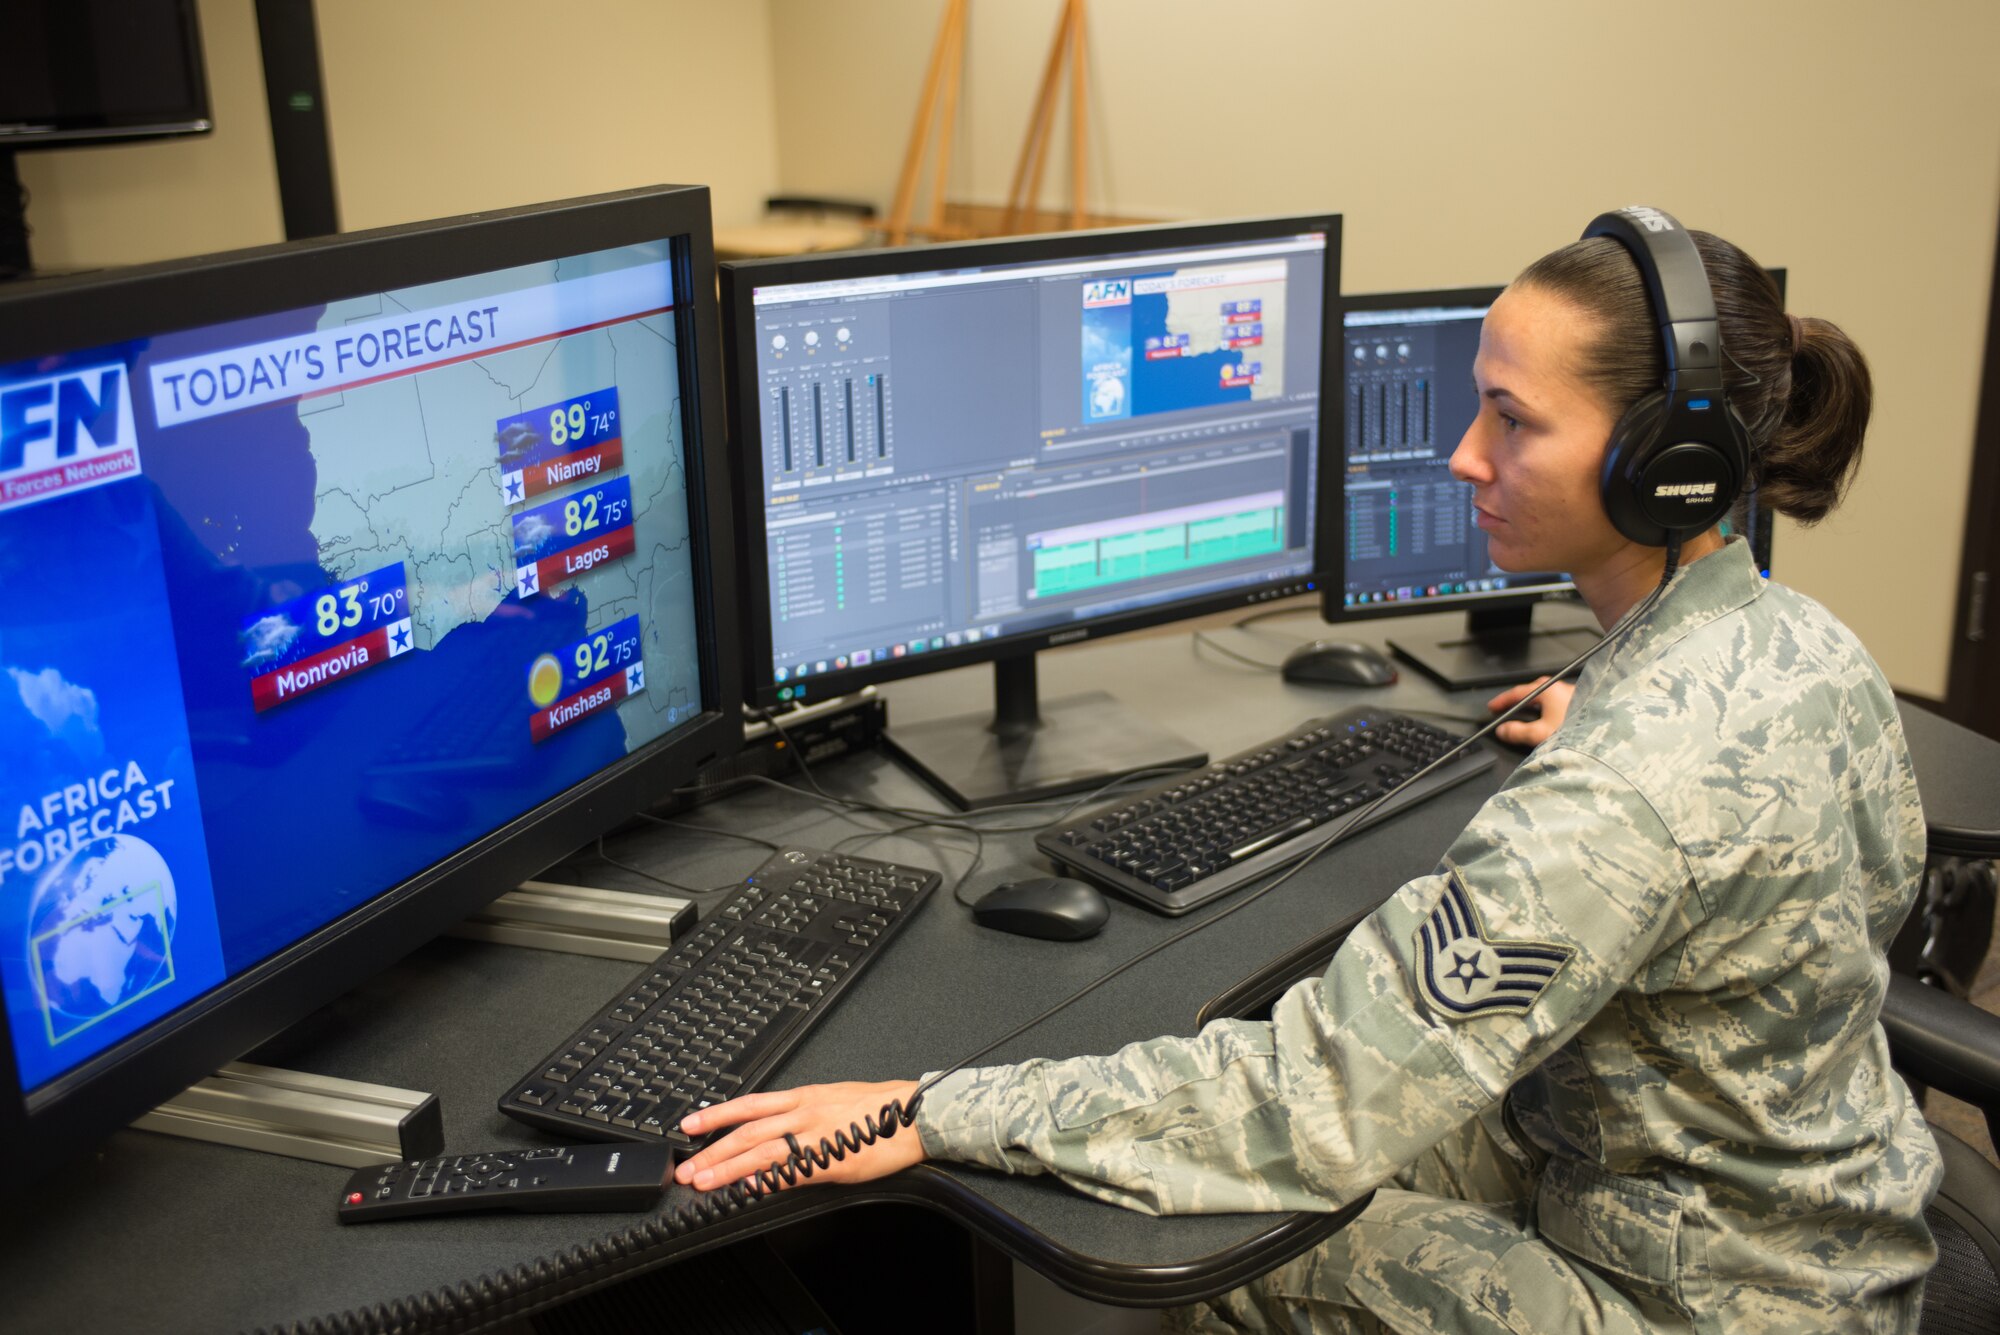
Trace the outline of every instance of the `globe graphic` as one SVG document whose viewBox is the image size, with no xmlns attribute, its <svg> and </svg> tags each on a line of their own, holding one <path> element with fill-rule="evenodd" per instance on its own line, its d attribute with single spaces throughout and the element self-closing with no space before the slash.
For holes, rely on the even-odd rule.
<svg viewBox="0 0 2000 1335">
<path fill-rule="evenodd" d="M 36 887 L 29 914 L 29 940 L 48 1007 L 55 1038 L 136 998 L 171 978 L 170 945 L 178 920 L 174 883 L 166 862 L 152 844 L 121 833 L 82 844 L 46 872 Z"/>
</svg>

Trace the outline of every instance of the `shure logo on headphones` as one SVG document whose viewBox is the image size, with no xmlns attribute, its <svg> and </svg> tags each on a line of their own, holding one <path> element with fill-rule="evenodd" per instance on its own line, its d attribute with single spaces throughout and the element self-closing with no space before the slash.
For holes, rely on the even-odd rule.
<svg viewBox="0 0 2000 1335">
<path fill-rule="evenodd" d="M 1675 230 L 1675 224 L 1672 218 L 1658 210 L 1647 206 L 1627 206 L 1623 212 L 1650 231 L 1657 232 Z"/>
<path fill-rule="evenodd" d="M 1717 490 L 1717 484 L 1713 482 L 1702 482 L 1698 483 L 1666 484 L 1655 487 L 1655 498 L 1683 497 L 1692 500 L 1713 497 Z"/>
</svg>

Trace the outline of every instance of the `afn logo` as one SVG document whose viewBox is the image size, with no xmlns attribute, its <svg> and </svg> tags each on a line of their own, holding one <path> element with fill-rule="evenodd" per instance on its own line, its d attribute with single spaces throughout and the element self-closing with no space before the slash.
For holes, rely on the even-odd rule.
<svg viewBox="0 0 2000 1335">
<path fill-rule="evenodd" d="M 1087 281 L 1083 289 L 1083 304 L 1085 308 L 1126 305 L 1130 303 L 1131 287 L 1129 279 Z"/>
<path fill-rule="evenodd" d="M 139 469 L 135 427 L 126 368 L 116 363 L 0 385 L 0 509 L 114 480 Z"/>
<path fill-rule="evenodd" d="M 1676 230 L 1676 225 L 1672 218 L 1659 210 L 1646 206 L 1628 206 L 1621 211 L 1638 224 L 1653 232 L 1660 232 Z"/>
</svg>

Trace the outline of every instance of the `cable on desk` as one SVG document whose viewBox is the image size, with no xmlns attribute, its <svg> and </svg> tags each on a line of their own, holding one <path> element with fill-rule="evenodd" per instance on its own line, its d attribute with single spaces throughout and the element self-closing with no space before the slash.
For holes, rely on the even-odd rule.
<svg viewBox="0 0 2000 1335">
<path fill-rule="evenodd" d="M 647 812 L 638 812 L 633 814 L 638 819 L 668 828 L 753 843 L 775 853 L 781 851 L 781 845 L 762 837 L 710 826 L 696 825 L 685 822 L 655 816 Z"/>
<path fill-rule="evenodd" d="M 1273 673 L 1282 671 L 1282 665 L 1253 658 L 1228 648 L 1217 641 L 1205 631 L 1196 630 L 1192 634 L 1193 643 L 1198 647 L 1205 647 L 1211 651 L 1257 669 Z"/>
<path fill-rule="evenodd" d="M 1240 628 L 1264 620 L 1310 613 L 1317 615 L 1321 610 L 1316 606 L 1297 606 L 1295 607 L 1271 607 L 1247 614 L 1231 623 L 1233 627 Z"/>
<path fill-rule="evenodd" d="M 673 881 L 611 856 L 604 848 L 604 836 L 599 836 L 595 846 L 598 858 L 609 865 L 654 882 L 682 894 L 695 895 L 710 895 L 738 888 L 743 883 L 739 880 L 720 886 L 705 889 L 687 886 Z"/>
</svg>

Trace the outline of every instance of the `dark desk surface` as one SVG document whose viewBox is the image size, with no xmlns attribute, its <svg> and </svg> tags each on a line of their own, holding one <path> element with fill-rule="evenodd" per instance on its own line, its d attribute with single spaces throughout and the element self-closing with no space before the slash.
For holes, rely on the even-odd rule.
<svg viewBox="0 0 2000 1335">
<path fill-rule="evenodd" d="M 448 1288 L 623 1232 L 644 1216 L 477 1216 L 363 1227 L 338 1226 L 332 1206 L 346 1169 L 126 1131 L 18 1203 L 4 1231 L 8 1329 L 203 1330 L 274 1325 Z M 632 975 L 632 964 L 441 939 L 289 1031 L 257 1058 L 310 1071 L 439 1092 L 449 1149 L 538 1143 L 540 1136 L 496 1113 L 494 1099 Z M 773 1084 L 915 1075 L 959 1058 L 1164 936 L 1231 903 L 1231 899 L 1171 922 L 1114 899 L 1107 928 L 1089 943 L 1050 943 L 980 930 L 949 893 L 972 853 L 968 835 L 939 831 L 848 845 L 859 853 L 940 867 L 948 882 L 774 1078 Z M 868 1200 L 915 1200 L 941 1211 L 1069 1288 L 1104 1301 L 1171 1303 L 1227 1289 L 1331 1232 L 1337 1217 L 1215 1216 L 1156 1220 L 1096 1203 L 1048 1181 L 931 1164 L 872 1187 L 789 1192 L 641 1258 L 651 1263 Z M 987 1060 L 1098 1052 L 1162 1032 L 1193 1032 L 1202 1005 L 1302 940 L 1362 915 L 1409 877 L 1423 873 L 1507 770 L 1495 771 L 1330 852 L 1288 885 L 1055 1016 Z M 1112 684 L 1121 698 L 1223 756 L 1315 716 L 1360 703 L 1475 713 L 1478 696 L 1450 699 L 1412 677 L 1377 692 L 1297 687 L 1213 654 L 1182 634 L 1073 647 L 1044 657 L 1040 682 L 1047 698 Z M 792 795 L 761 789 L 700 810 L 694 821 L 822 848 L 881 824 L 842 816 Z M 738 841 L 663 831 L 614 840 L 613 855 L 690 885 L 723 885 L 754 869 L 764 853 Z M 973 668 L 890 688 L 890 723 L 990 707 L 990 673 Z M 818 776 L 834 792 L 881 803 L 935 807 L 935 800 L 892 761 L 870 754 L 829 765 Z M 1220 633 L 1228 646 L 1271 662 L 1322 626 L 1307 615 Z M 967 884 L 968 897 L 1039 864 L 1026 833 L 987 837 L 984 862 Z M 622 888 L 653 887 L 583 856 L 563 873 Z M 676 1187 L 661 1207 L 669 1211 L 690 1197 Z"/>
</svg>

